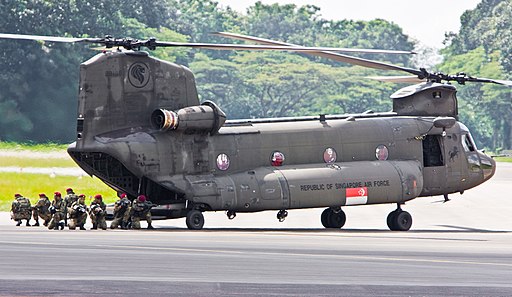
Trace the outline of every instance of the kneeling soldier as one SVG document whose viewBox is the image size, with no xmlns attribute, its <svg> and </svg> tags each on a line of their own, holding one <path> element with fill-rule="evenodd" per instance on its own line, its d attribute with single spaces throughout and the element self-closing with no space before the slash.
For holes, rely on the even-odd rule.
<svg viewBox="0 0 512 297">
<path fill-rule="evenodd" d="M 32 209 L 31 204 L 29 199 L 24 197 L 20 194 L 15 194 L 15 199 L 12 203 L 11 208 L 11 219 L 15 220 L 17 222 L 16 226 L 20 226 L 22 224 L 22 220 L 26 220 L 26 226 L 30 226 L 29 222 L 32 213 Z"/>
<path fill-rule="evenodd" d="M 66 207 L 65 203 L 61 196 L 61 192 L 55 192 L 54 195 L 54 199 L 51 204 L 52 205 L 48 208 L 52 216 L 52 218 L 48 226 L 49 229 L 53 229 L 58 230 L 60 226 L 61 231 L 62 230 L 64 229 L 64 222 Z"/>
<path fill-rule="evenodd" d="M 69 228 L 70 230 L 74 230 L 77 226 L 82 230 L 86 230 L 84 226 L 86 222 L 87 216 L 87 207 L 85 204 L 85 195 L 81 194 L 78 199 L 77 201 L 76 201 L 71 205 L 69 219 L 70 217 Z"/>
<path fill-rule="evenodd" d="M 102 229 L 102 230 L 106 230 L 107 229 L 106 218 L 105 220 L 106 212 L 106 205 L 102 200 L 102 195 L 98 194 L 93 198 L 96 198 L 92 202 L 91 201 L 89 214 L 92 221 L 93 227 L 90 229 L 97 229 L 98 227 Z"/>
<path fill-rule="evenodd" d="M 49 223 L 52 217 L 51 212 L 50 214 L 49 208 L 51 205 L 51 203 L 47 196 L 43 193 L 42 193 L 38 195 L 40 197 L 37 203 L 34 207 L 33 212 L 33 219 L 37 222 L 33 225 L 35 226 L 39 226 L 39 217 L 43 219 L 44 221 L 44 226 L 48 226 Z"/>
<path fill-rule="evenodd" d="M 115 203 L 114 210 L 113 216 L 114 214 L 114 218 L 112 222 L 110 227 L 111 229 L 115 229 L 119 226 L 121 226 L 121 228 L 125 229 L 128 223 L 130 215 L 130 201 L 125 193 L 121 194 L 119 200 L 118 199 Z"/>
<path fill-rule="evenodd" d="M 148 224 L 147 229 L 154 229 L 151 224 L 152 223 L 150 210 L 154 205 L 149 201 L 147 201 L 145 195 L 139 195 L 133 202 L 131 212 L 132 210 L 131 220 L 133 229 L 141 229 L 140 222 L 141 218 L 146 220 Z"/>
</svg>

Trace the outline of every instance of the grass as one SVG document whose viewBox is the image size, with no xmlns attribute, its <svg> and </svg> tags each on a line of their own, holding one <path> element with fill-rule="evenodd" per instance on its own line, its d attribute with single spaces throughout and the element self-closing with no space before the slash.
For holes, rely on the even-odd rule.
<svg viewBox="0 0 512 297">
<path fill-rule="evenodd" d="M 13 173 L 0 173 L 0 211 L 10 211 L 11 204 L 14 199 L 14 194 L 19 193 L 30 199 L 33 204 L 37 202 L 39 193 L 45 193 L 51 200 L 53 197 L 53 192 L 58 191 L 65 195 L 65 188 L 72 187 L 77 194 L 85 194 L 87 198 L 86 202 L 89 204 L 95 194 L 102 194 L 105 203 L 109 203 L 113 202 L 117 199 L 116 192 L 111 189 L 97 178 L 85 177 L 80 178 L 73 176 L 57 176 L 52 178 L 48 175 L 43 174 Z"/>
<path fill-rule="evenodd" d="M 0 156 L 0 166 L 5 167 L 12 167 L 10 166 L 19 167 L 39 167 L 43 168 L 50 167 L 48 168 L 55 167 L 79 167 L 70 157 L 62 158 L 43 158 L 45 159 L 37 158 L 10 157 Z"/>
<path fill-rule="evenodd" d="M 53 192 L 58 191 L 65 195 L 65 189 L 69 187 L 73 188 L 77 194 L 84 194 L 88 197 L 87 202 L 90 203 L 92 197 L 97 194 L 102 194 L 105 203 L 113 202 L 117 199 L 116 192 L 110 188 L 98 179 L 87 176 L 83 177 L 69 176 L 55 176 L 53 178 L 46 174 L 20 173 L 4 173 L 0 172 L 0 211 L 10 211 L 11 204 L 14 199 L 14 194 L 19 193 L 30 199 L 33 204 L 37 202 L 39 193 L 44 193 L 51 199 L 53 199 Z M 9 152 L 18 151 L 26 151 L 38 153 L 43 153 L 43 155 L 37 154 L 25 157 L 21 156 L 0 156 L 0 166 L 5 167 L 51 167 L 78 167 L 66 153 L 67 144 L 59 144 L 53 143 L 39 144 L 4 142 L 0 142 L 0 151 L 5 151 Z M 44 153 L 62 153 L 62 157 L 55 158 L 44 156 Z"/>
<path fill-rule="evenodd" d="M 512 164 L 512 157 L 496 157 L 493 159 L 497 162 L 511 162 Z"/>
<path fill-rule="evenodd" d="M 0 150 L 27 150 L 41 152 L 47 152 L 64 151 L 68 148 L 68 144 L 46 143 L 41 144 L 27 143 L 4 142 L 0 142 Z"/>
</svg>

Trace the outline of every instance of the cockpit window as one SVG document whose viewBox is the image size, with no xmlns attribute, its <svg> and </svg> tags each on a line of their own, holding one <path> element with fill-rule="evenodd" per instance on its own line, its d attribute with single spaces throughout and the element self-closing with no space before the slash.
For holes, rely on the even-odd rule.
<svg viewBox="0 0 512 297">
<path fill-rule="evenodd" d="M 470 134 L 462 134 L 462 145 L 465 151 L 468 152 L 472 152 L 476 151 L 476 148 Z"/>
</svg>

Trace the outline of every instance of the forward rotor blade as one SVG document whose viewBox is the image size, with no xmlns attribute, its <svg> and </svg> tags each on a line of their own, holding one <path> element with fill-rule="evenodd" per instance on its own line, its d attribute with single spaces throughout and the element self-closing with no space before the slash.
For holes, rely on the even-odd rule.
<svg viewBox="0 0 512 297">
<path fill-rule="evenodd" d="M 491 83 L 498 84 L 510 87 L 512 87 L 512 81 L 505 80 L 501 80 L 484 78 L 478 78 L 468 77 L 466 81 L 474 82 Z"/>
<path fill-rule="evenodd" d="M 374 53 L 397 54 L 412 54 L 412 52 L 406 51 L 385 50 L 373 49 L 355 49 L 345 48 L 323 47 L 312 47 L 296 46 L 292 47 L 288 46 L 257 45 L 223 44 L 199 43 L 164 42 L 159 42 L 155 42 L 155 46 L 160 47 L 184 47 L 197 48 L 221 50 L 272 50 L 285 51 L 308 52 L 329 51 L 333 51 L 357 53 Z"/>
<path fill-rule="evenodd" d="M 369 79 L 376 80 L 384 82 L 403 83 L 418 83 L 426 81 L 426 79 L 420 79 L 416 76 L 370 76 Z"/>
<path fill-rule="evenodd" d="M 30 35 L 16 34 L 12 34 L 0 33 L 0 38 L 3 39 L 29 40 L 43 41 L 58 42 L 66 43 L 85 42 L 97 42 L 101 41 L 101 39 L 95 38 L 80 38 L 64 37 L 46 36 Z"/>
<path fill-rule="evenodd" d="M 307 52 L 307 54 L 318 56 L 337 61 L 369 68 L 385 70 L 394 70 L 406 72 L 423 78 L 424 72 L 414 69 L 381 62 L 376 61 L 367 59 L 359 58 L 341 54 L 335 53 L 328 50 L 327 51 Z M 276 45 L 282 45 L 292 47 L 298 47 L 298 45 L 250 36 L 225 32 L 216 32 L 212 35 L 217 35 L 229 38 L 247 41 L 251 41 L 256 42 L 261 44 Z"/>
</svg>

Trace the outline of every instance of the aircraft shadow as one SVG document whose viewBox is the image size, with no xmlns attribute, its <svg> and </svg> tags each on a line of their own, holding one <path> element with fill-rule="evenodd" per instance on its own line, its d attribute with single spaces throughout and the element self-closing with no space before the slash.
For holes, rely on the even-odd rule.
<svg viewBox="0 0 512 297">
<path fill-rule="evenodd" d="M 452 228 L 450 229 L 414 229 L 406 232 L 398 231 L 393 231 L 386 229 L 336 229 L 314 228 L 253 228 L 231 227 L 208 228 L 204 228 L 198 232 L 272 232 L 277 233 L 282 232 L 305 233 L 327 233 L 331 234 L 335 233 L 340 234 L 371 233 L 386 233 L 407 234 L 414 233 L 412 234 L 431 233 L 486 233 L 505 234 L 512 233 L 512 231 L 506 230 L 493 230 L 473 228 L 460 226 L 442 225 L 438 225 L 439 227 Z M 155 231 L 180 232 L 195 232 L 186 228 L 176 227 L 157 227 Z"/>
</svg>

